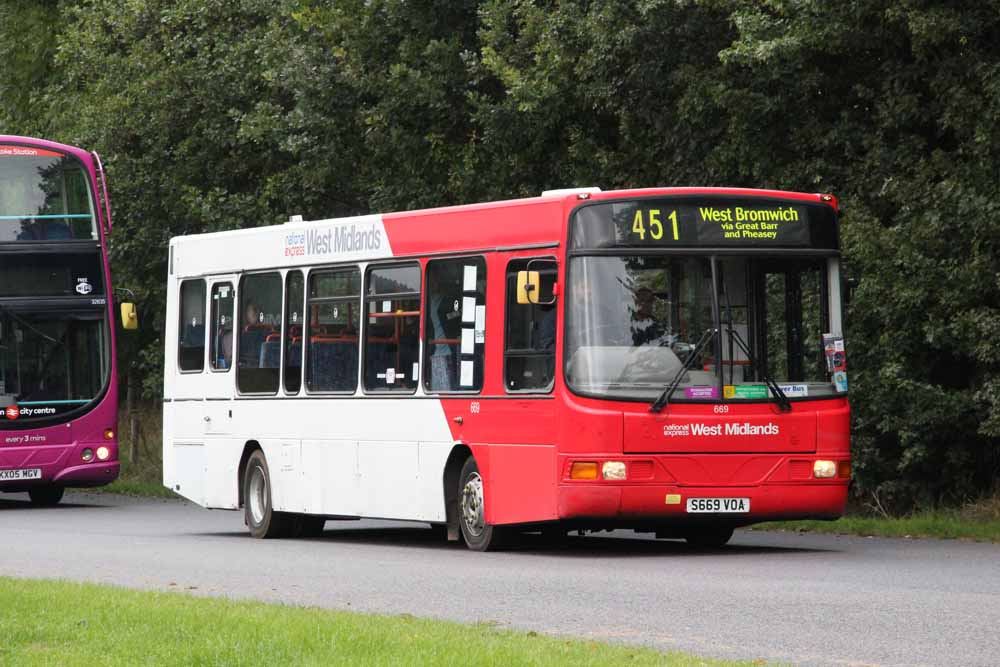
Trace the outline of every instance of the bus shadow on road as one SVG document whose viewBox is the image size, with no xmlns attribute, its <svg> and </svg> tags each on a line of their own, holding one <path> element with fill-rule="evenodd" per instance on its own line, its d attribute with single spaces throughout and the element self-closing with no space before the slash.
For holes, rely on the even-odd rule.
<svg viewBox="0 0 1000 667">
<path fill-rule="evenodd" d="M 106 505 L 75 502 L 60 502 L 59 504 L 51 506 L 40 506 L 32 504 L 30 500 L 26 497 L 23 499 L 2 497 L 0 500 L 0 511 L 29 511 L 87 509 L 106 509 L 110 507 Z"/>
<path fill-rule="evenodd" d="M 778 554 L 832 553 L 838 550 L 797 546 L 739 544 L 739 533 L 732 544 L 718 548 L 693 547 L 681 540 L 657 540 L 603 534 L 582 536 L 572 535 L 557 541 L 536 533 L 525 533 L 514 538 L 499 553 L 593 558 L 592 557 L 633 558 L 675 556 L 679 557 Z M 331 527 L 329 523 L 323 533 L 315 537 L 293 539 L 294 542 L 308 542 L 317 544 L 364 545 L 404 549 L 415 548 L 460 551 L 466 550 L 462 542 L 447 542 L 441 530 L 417 526 L 367 527 Z M 216 537 L 234 537 L 251 539 L 247 532 L 210 534 Z"/>
</svg>

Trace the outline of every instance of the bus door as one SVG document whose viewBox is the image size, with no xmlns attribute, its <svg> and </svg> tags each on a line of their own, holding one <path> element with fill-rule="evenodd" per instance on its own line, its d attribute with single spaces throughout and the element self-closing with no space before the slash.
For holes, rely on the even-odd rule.
<svg viewBox="0 0 1000 667">
<path fill-rule="evenodd" d="M 817 259 L 788 260 L 782 259 L 753 262 L 750 268 L 751 293 L 757 307 L 751 309 L 752 347 L 757 349 L 762 367 L 767 368 L 772 377 L 786 379 L 792 382 L 825 381 L 826 377 L 822 348 L 822 333 L 829 330 L 829 303 L 824 261 Z"/>
<path fill-rule="evenodd" d="M 235 287 L 238 281 L 231 275 L 212 277 L 208 285 L 208 324 L 207 328 L 208 366 L 203 385 L 204 411 L 204 433 L 209 434 L 223 435 L 231 433 L 232 417 L 232 402 L 235 383 L 234 377 L 235 313 L 236 296 Z"/>
</svg>

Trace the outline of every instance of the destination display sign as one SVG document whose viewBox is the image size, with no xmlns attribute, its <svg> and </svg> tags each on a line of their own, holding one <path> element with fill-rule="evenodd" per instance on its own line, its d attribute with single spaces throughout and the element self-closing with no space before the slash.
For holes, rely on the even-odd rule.
<svg viewBox="0 0 1000 667">
<path fill-rule="evenodd" d="M 835 214 L 830 207 L 784 200 L 720 198 L 704 199 L 680 198 L 664 198 L 602 203 L 582 207 L 575 212 L 572 236 L 574 247 L 728 247 L 836 248 L 837 239 Z"/>
</svg>

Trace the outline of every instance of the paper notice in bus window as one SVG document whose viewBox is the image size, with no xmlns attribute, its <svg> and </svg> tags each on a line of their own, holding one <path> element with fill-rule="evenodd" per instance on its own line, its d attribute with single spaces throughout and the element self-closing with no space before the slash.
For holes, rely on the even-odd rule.
<svg viewBox="0 0 1000 667">
<path fill-rule="evenodd" d="M 396 379 L 395 368 L 388 368 L 385 375 L 386 383 L 389 384 L 394 384 Z"/>
<path fill-rule="evenodd" d="M 469 360 L 464 360 L 461 362 L 460 379 L 460 385 L 464 387 L 471 387 L 473 384 L 473 378 L 474 362 Z"/>
<path fill-rule="evenodd" d="M 478 332 L 485 332 L 485 305 L 480 305 L 476 307 L 475 320 L 475 330 Z"/>
<path fill-rule="evenodd" d="M 418 365 L 417 361 L 412 364 L 412 381 L 417 381 L 419 377 Z"/>
<path fill-rule="evenodd" d="M 463 291 L 470 292 L 476 291 L 477 266 L 473 265 L 466 265 L 464 268 Z"/>
<path fill-rule="evenodd" d="M 391 301 L 386 300 L 382 302 L 382 312 L 385 313 L 391 312 Z"/>
<path fill-rule="evenodd" d="M 468 328 L 462 328 L 461 347 L 461 354 L 474 354 L 474 333 L 472 329 Z"/>
<path fill-rule="evenodd" d="M 470 323 L 474 322 L 475 317 L 476 301 L 475 297 L 467 297 L 463 297 L 462 317 L 462 321 L 466 323 Z"/>
</svg>

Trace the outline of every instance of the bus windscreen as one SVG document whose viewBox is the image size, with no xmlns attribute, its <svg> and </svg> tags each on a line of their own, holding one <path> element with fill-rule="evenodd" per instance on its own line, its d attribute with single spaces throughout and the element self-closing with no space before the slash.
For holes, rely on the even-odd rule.
<svg viewBox="0 0 1000 667">
<path fill-rule="evenodd" d="M 88 177 L 82 166 L 76 159 L 58 152 L 32 147 L 0 144 L 0 242 L 90 240 L 98 238 L 88 185 Z"/>
<path fill-rule="evenodd" d="M 709 247 L 758 248 L 810 248 L 836 250 L 837 246 L 836 214 L 831 207 L 797 201 L 719 197 L 701 199 L 686 197 L 670 197 L 594 203 L 580 207 L 574 214 L 570 245 L 574 249 L 626 247 L 683 248 Z"/>
</svg>

